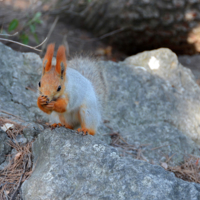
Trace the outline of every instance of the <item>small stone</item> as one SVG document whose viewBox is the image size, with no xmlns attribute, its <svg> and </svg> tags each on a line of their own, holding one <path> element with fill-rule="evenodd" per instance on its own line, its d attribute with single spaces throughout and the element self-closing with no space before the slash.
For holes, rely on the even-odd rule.
<svg viewBox="0 0 200 200">
<path fill-rule="evenodd" d="M 168 168 L 168 164 L 166 163 L 161 163 L 161 165 L 166 171 Z"/>
<path fill-rule="evenodd" d="M 6 132 L 7 130 L 14 127 L 14 124 L 8 123 L 4 124 L 1 128 L 2 130 Z"/>
<path fill-rule="evenodd" d="M 17 143 L 22 144 L 26 144 L 28 140 L 22 135 L 17 135 L 15 139 L 17 142 Z"/>
</svg>

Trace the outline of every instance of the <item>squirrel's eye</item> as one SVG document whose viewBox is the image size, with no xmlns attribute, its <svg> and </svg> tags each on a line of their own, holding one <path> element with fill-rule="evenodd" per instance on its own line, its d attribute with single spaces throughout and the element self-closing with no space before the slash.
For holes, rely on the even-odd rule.
<svg viewBox="0 0 200 200">
<path fill-rule="evenodd" d="M 58 91 L 62 90 L 61 89 L 61 86 L 59 86 L 57 90 Z"/>
<path fill-rule="evenodd" d="M 41 87 L 41 83 L 40 82 L 38 83 L 39 87 Z"/>
</svg>

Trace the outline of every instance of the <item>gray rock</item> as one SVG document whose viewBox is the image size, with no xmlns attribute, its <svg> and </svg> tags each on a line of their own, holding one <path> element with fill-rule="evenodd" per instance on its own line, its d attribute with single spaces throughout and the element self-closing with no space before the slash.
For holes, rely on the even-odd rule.
<svg viewBox="0 0 200 200">
<path fill-rule="evenodd" d="M 115 132 L 119 131 L 123 138 L 130 144 L 138 145 L 149 144 L 149 146 L 145 147 L 143 152 L 145 159 L 155 164 L 160 164 L 161 161 L 165 161 L 166 157 L 174 155 L 171 164 L 176 165 L 183 161 L 184 154 L 194 154 L 199 155 L 199 150 L 193 141 L 199 144 L 200 136 L 199 130 L 200 118 L 200 112 L 198 112 L 200 108 L 200 89 L 195 81 L 191 71 L 181 66 L 178 62 L 176 55 L 167 49 L 160 49 L 155 51 L 145 52 L 128 58 L 123 62 L 119 63 L 107 62 L 103 62 L 109 82 L 110 90 L 110 95 L 107 108 L 106 119 L 110 120 L 109 126 L 111 126 Z M 157 147 L 162 147 L 155 150 L 150 150 Z"/>
<path fill-rule="evenodd" d="M 196 83 L 193 75 L 190 70 L 184 67 L 179 63 L 176 54 L 165 48 L 147 52 L 141 53 L 135 56 L 130 57 L 125 60 L 125 63 L 133 70 L 127 78 L 123 80 L 122 76 L 127 75 L 127 70 L 123 68 L 118 70 L 120 80 L 116 81 L 112 85 L 113 89 L 119 87 L 118 83 L 122 81 L 129 85 L 129 86 L 125 103 L 119 106 L 131 106 L 130 113 L 127 113 L 126 117 L 132 125 L 147 124 L 162 122 L 166 122 L 172 126 L 178 129 L 198 144 L 200 144 L 200 88 Z M 120 90 L 121 95 L 119 99 L 123 98 Z M 127 105 L 127 101 L 132 104 Z M 138 105 L 134 105 L 136 101 Z"/>
<path fill-rule="evenodd" d="M 26 134 L 28 139 L 32 140 L 35 135 L 40 130 L 34 127 L 41 127 L 33 122 L 37 122 L 37 120 L 46 120 L 45 116 L 41 113 L 37 106 L 36 101 L 37 97 L 36 93 L 37 83 L 40 78 L 40 74 L 42 61 L 39 56 L 33 53 L 22 53 L 14 51 L 10 48 L 0 43 L 0 81 L 0 117 L 5 117 L 11 119 L 11 120 L 20 124 L 24 124 L 35 128 L 35 130 L 30 131 L 26 128 Z M 1 169 L 9 162 L 5 162 L 6 156 L 11 150 L 11 148 L 8 144 L 8 138 L 5 132 L 2 132 L 0 128 L 0 165 L 3 161 L 4 163 L 1 167 Z M 25 143 L 26 138 L 22 139 L 21 137 L 20 142 Z"/>
<path fill-rule="evenodd" d="M 0 128 L 0 164 L 2 164 L 6 159 L 6 155 L 11 151 L 11 147 L 12 146 L 8 145 L 9 139 L 6 133 Z"/>
<path fill-rule="evenodd" d="M 44 130 L 44 127 L 42 125 L 35 123 L 24 123 L 26 124 L 22 124 L 26 127 L 23 129 L 23 133 L 26 139 L 29 139 L 27 140 L 31 141 L 40 133 Z"/>
<path fill-rule="evenodd" d="M 42 115 L 36 104 L 37 100 L 36 90 L 37 88 L 37 84 L 40 78 L 40 74 L 42 62 L 39 56 L 33 53 L 22 53 L 14 51 L 10 48 L 0 43 L 0 56 L 1 54 L 0 63 L 0 71 L 1 69 L 0 78 L 0 109 L 7 112 L 13 114 L 10 115 L 0 112 L 0 116 L 6 116 L 14 118 L 14 120 L 19 121 L 28 121 L 26 122 L 36 121 L 40 118 L 46 119 L 44 115 Z M 14 117 L 14 115 L 18 117 Z"/>
<path fill-rule="evenodd" d="M 6 166 L 7 167 L 8 166 L 10 162 L 16 155 L 18 153 L 16 149 L 12 148 L 11 150 L 10 148 L 9 154 L 10 155 L 5 157 L 5 161 L 0 165 L 0 170 L 4 170 Z M 17 140 L 13 141 L 14 142 Z"/>
<path fill-rule="evenodd" d="M 180 63 L 184 66 L 188 67 L 193 73 L 196 79 L 200 79 L 200 64 L 199 66 L 200 60 L 200 55 L 196 54 L 198 55 L 189 55 L 191 56 L 187 55 L 179 56 L 178 58 Z"/>
<path fill-rule="evenodd" d="M 38 136 L 37 141 L 33 144 L 34 159 L 36 166 L 35 170 L 29 180 L 24 183 L 22 187 L 23 197 L 24 200 L 37 200 L 41 199 L 45 200 L 49 199 L 68 200 L 83 199 L 81 200 L 114 199 L 136 199 L 145 200 L 149 199 L 158 200 L 175 200 L 179 199 L 198 200 L 200 197 L 200 184 L 189 183 L 175 177 L 173 173 L 169 172 L 158 166 L 154 166 L 146 162 L 124 157 L 120 157 L 118 151 L 114 148 L 101 142 L 97 138 L 90 136 L 81 137 L 74 132 L 61 128 L 52 131 L 46 130 Z"/>
<path fill-rule="evenodd" d="M 15 140 L 18 144 L 22 145 L 27 143 L 28 140 L 23 136 L 25 135 L 20 134 L 22 135 L 17 135 Z"/>
</svg>

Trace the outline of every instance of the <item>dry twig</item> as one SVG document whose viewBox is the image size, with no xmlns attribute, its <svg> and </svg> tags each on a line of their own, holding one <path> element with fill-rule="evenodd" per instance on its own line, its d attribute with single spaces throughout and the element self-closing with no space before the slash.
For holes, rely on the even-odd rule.
<svg viewBox="0 0 200 200">
<path fill-rule="evenodd" d="M 119 147 L 123 149 L 123 153 L 126 153 L 131 155 L 135 155 L 135 158 L 141 160 L 145 160 L 146 162 L 146 160 L 142 153 L 143 153 L 144 150 L 141 148 L 143 147 L 148 145 L 149 144 L 141 145 L 137 148 L 133 145 L 128 144 L 124 138 L 118 133 L 113 132 L 113 133 L 110 134 L 111 138 L 111 145 L 117 147 Z M 109 128 L 112 130 L 112 129 L 110 126 Z M 131 152 L 133 153 L 130 153 Z"/>
<path fill-rule="evenodd" d="M 129 28 L 131 27 L 129 26 L 125 27 L 123 27 L 119 29 L 115 30 L 112 31 L 101 36 L 97 38 L 88 39 L 85 41 L 90 42 L 100 40 L 101 40 L 114 35 L 128 29 Z"/>
<path fill-rule="evenodd" d="M 31 147 L 32 143 L 28 143 L 27 145 L 23 146 L 21 146 L 17 143 L 11 142 L 11 146 L 15 148 L 17 152 L 17 154 L 11 159 L 8 166 L 5 167 L 4 170 L 0 171 L 0 182 L 2 183 L 0 189 L 0 195 L 2 198 L 2 200 L 6 199 L 6 196 L 4 191 L 8 191 L 7 196 L 10 199 L 14 199 L 18 192 L 19 188 L 24 181 L 29 178 L 32 172 L 32 169 L 28 166 L 29 158 L 31 154 Z M 20 157 L 16 155 L 20 153 Z M 31 167 L 32 167 L 32 161 L 31 163 Z"/>
<path fill-rule="evenodd" d="M 23 122 L 25 121 L 23 120 L 18 116 L 8 112 L 0 109 L 0 113 L 1 112 L 8 115 L 12 116 Z M 2 117 L 2 119 L 3 119 L 3 118 Z M 7 118 L 7 120 L 8 120 L 8 119 Z"/>
<path fill-rule="evenodd" d="M 156 150 L 163 147 L 169 146 L 171 145 L 164 145 L 150 149 L 152 150 Z"/>
<path fill-rule="evenodd" d="M 50 29 L 46 39 L 49 38 L 50 38 L 51 35 L 59 19 L 59 17 L 57 16 L 54 21 Z M 42 48 L 43 49 L 39 51 L 41 51 L 41 54 L 44 50 L 46 46 L 47 45 L 43 45 Z M 47 39 L 47 41 L 48 41 L 48 40 Z M 46 44 L 47 44 L 47 43 L 46 42 Z"/>
<path fill-rule="evenodd" d="M 12 139 L 14 139 L 17 135 L 22 134 L 23 130 L 25 127 L 11 120 L 6 118 L 0 117 L 0 125 L 1 127 L 7 123 L 13 124 L 14 126 L 14 128 L 7 130 L 7 135 Z"/>
<path fill-rule="evenodd" d="M 0 40 L 8 42 L 11 42 L 22 46 L 25 47 L 32 49 L 36 51 L 43 51 L 39 49 L 36 48 L 38 47 L 45 43 L 47 39 L 47 37 L 42 41 L 43 42 L 38 45 L 39 46 L 34 47 L 24 44 L 23 44 L 19 42 L 15 42 L 17 41 L 2 38 L 0 38 Z"/>
<path fill-rule="evenodd" d="M 176 153 L 175 153 L 171 155 L 166 161 L 166 163 L 168 163 Z"/>
<path fill-rule="evenodd" d="M 9 145 L 16 150 L 16 154 L 15 155 L 11 155 L 11 154 L 8 156 L 9 160 L 9 164 L 2 170 L 0 172 L 0 198 L 1 200 L 5 200 L 9 199 L 14 200 L 17 194 L 22 183 L 28 178 L 29 178 L 33 170 L 32 169 L 32 154 L 31 150 L 32 142 L 30 142 L 25 145 L 21 145 L 16 141 L 16 137 L 17 135 L 22 133 L 22 132 L 25 127 L 18 124 L 8 119 L 2 118 L 1 116 L 0 121 L 0 126 L 5 124 L 6 123 L 10 123 L 15 124 L 13 128 L 6 131 L 7 134 L 11 140 L 9 141 Z"/>
<path fill-rule="evenodd" d="M 18 32 L 17 32 L 13 34 L 1 34 L 0 32 L 0 36 L 8 36 L 9 37 L 14 36 L 18 34 Z"/>
<path fill-rule="evenodd" d="M 184 163 L 179 166 L 175 166 L 175 167 L 168 166 L 167 170 L 172 172 L 174 173 L 176 177 L 180 178 L 186 181 L 200 183 L 200 171 L 199 158 L 197 159 L 196 157 L 192 156 L 191 156 L 187 158 L 186 157 Z"/>
</svg>

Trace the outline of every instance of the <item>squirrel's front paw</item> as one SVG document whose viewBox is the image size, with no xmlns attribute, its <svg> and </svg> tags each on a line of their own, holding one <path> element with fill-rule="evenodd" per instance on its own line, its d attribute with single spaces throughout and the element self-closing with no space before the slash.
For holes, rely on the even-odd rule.
<svg viewBox="0 0 200 200">
<path fill-rule="evenodd" d="M 52 106 L 50 106 L 47 107 L 48 104 L 49 106 L 49 100 L 47 96 L 41 95 L 43 96 L 39 96 L 37 102 L 38 107 L 44 112 L 48 114 L 52 114 L 50 113 L 54 110 L 50 107 Z"/>
<path fill-rule="evenodd" d="M 54 108 L 55 101 L 50 101 L 52 102 L 49 102 L 46 106 L 48 109 L 53 110 Z"/>
<path fill-rule="evenodd" d="M 49 100 L 48 101 L 48 97 L 43 95 L 41 96 L 39 96 L 38 99 L 38 103 L 41 105 L 47 105 Z"/>
</svg>

